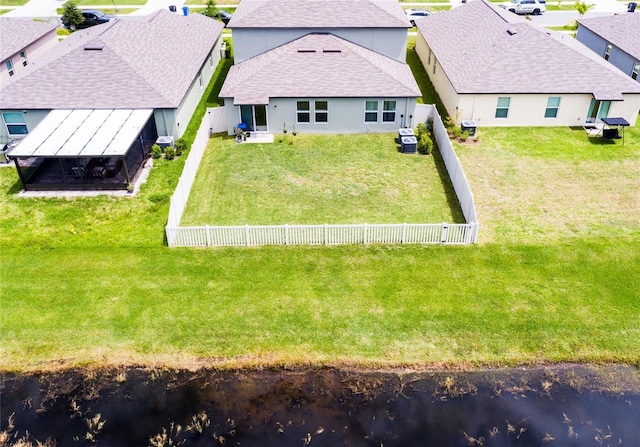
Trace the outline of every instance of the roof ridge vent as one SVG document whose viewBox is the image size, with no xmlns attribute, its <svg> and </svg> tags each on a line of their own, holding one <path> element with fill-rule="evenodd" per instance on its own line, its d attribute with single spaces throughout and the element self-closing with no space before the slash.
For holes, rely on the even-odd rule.
<svg viewBox="0 0 640 447">
<path fill-rule="evenodd" d="M 86 51 L 101 51 L 104 47 L 105 46 L 101 43 L 97 44 L 90 44 L 92 43 L 88 44 L 84 47 L 85 52 Z"/>
<path fill-rule="evenodd" d="M 508 29 L 507 27 L 507 32 L 509 35 L 513 35 L 517 34 L 517 30 L 515 28 L 509 27 Z"/>
<path fill-rule="evenodd" d="M 341 49 L 335 48 L 324 48 L 323 51 L 323 53 L 341 53 Z"/>
<path fill-rule="evenodd" d="M 317 51 L 314 49 L 304 48 L 300 48 L 296 51 L 299 53 L 314 53 Z"/>
</svg>

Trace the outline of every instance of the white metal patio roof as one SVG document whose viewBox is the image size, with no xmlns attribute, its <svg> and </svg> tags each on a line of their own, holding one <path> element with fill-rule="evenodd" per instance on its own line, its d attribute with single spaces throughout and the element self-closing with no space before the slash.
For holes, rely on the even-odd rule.
<svg viewBox="0 0 640 447">
<path fill-rule="evenodd" d="M 53 110 L 8 154 L 12 157 L 83 157 L 124 156 L 133 142 L 140 133 L 153 112 L 152 109 L 69 109 L 64 110 Z"/>
</svg>

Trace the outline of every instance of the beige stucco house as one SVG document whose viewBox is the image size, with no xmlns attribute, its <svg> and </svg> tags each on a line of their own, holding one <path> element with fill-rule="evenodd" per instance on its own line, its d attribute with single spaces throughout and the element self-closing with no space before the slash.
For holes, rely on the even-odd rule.
<svg viewBox="0 0 640 447">
<path fill-rule="evenodd" d="M 52 49 L 58 42 L 56 30 L 58 24 L 53 22 L 44 22 L 27 19 L 0 17 L 0 84 L 6 83 L 9 79 L 25 70 L 28 65 Z"/>
<path fill-rule="evenodd" d="M 613 67 L 568 35 L 541 28 L 484 0 L 467 3 L 454 9 L 417 20 L 418 31 L 416 49 L 429 77 L 450 115 L 462 120 L 474 120 L 480 126 L 578 126 L 598 122 L 605 117 L 622 117 L 635 124 L 640 108 L 640 85 Z"/>
</svg>

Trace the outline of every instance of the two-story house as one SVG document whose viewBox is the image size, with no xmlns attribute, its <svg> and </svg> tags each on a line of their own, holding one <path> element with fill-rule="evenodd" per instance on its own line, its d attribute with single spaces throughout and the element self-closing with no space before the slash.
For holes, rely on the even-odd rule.
<svg viewBox="0 0 640 447">
<path fill-rule="evenodd" d="M 219 95 L 224 98 L 229 134 L 242 122 L 249 130 L 274 133 L 293 128 L 306 133 L 390 132 L 411 125 L 416 102 L 420 92 L 410 69 L 405 62 L 407 30 L 412 25 L 397 0 L 242 0 L 228 26 L 233 30 L 235 64 L 231 69 Z"/>
<path fill-rule="evenodd" d="M 485 0 L 466 3 L 453 9 L 416 20 L 418 31 L 416 49 L 430 79 L 450 115 L 462 120 L 475 120 L 479 126 L 582 126 L 600 122 L 604 117 L 621 117 L 634 124 L 640 108 L 640 85 L 588 49 L 569 35 L 542 28 Z"/>
<path fill-rule="evenodd" d="M 640 83 L 640 13 L 629 13 L 617 15 L 579 19 L 576 39 L 636 81 Z"/>
<path fill-rule="evenodd" d="M 51 22 L 45 22 L 16 18 L 0 17 L 0 84 L 4 84 L 12 77 L 20 73 L 32 62 L 52 49 L 59 41 L 56 33 L 57 23 Z"/>
</svg>

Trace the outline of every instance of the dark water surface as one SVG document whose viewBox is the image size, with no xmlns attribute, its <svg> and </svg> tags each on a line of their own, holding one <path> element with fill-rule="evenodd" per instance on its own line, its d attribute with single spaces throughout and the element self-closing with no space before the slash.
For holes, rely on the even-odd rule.
<svg viewBox="0 0 640 447">
<path fill-rule="evenodd" d="M 536 369 L 513 369 L 466 372 L 359 372 L 329 369 L 293 371 L 188 371 L 134 369 L 66 372 L 54 374 L 20 375 L 4 374 L 1 386 L 1 422 L 0 445 L 15 445 L 28 434 L 30 442 L 49 440 L 49 445 L 66 446 L 306 446 L 547 446 L 640 446 L 640 371 L 630 367 L 589 368 L 582 366 L 558 366 Z"/>
</svg>

